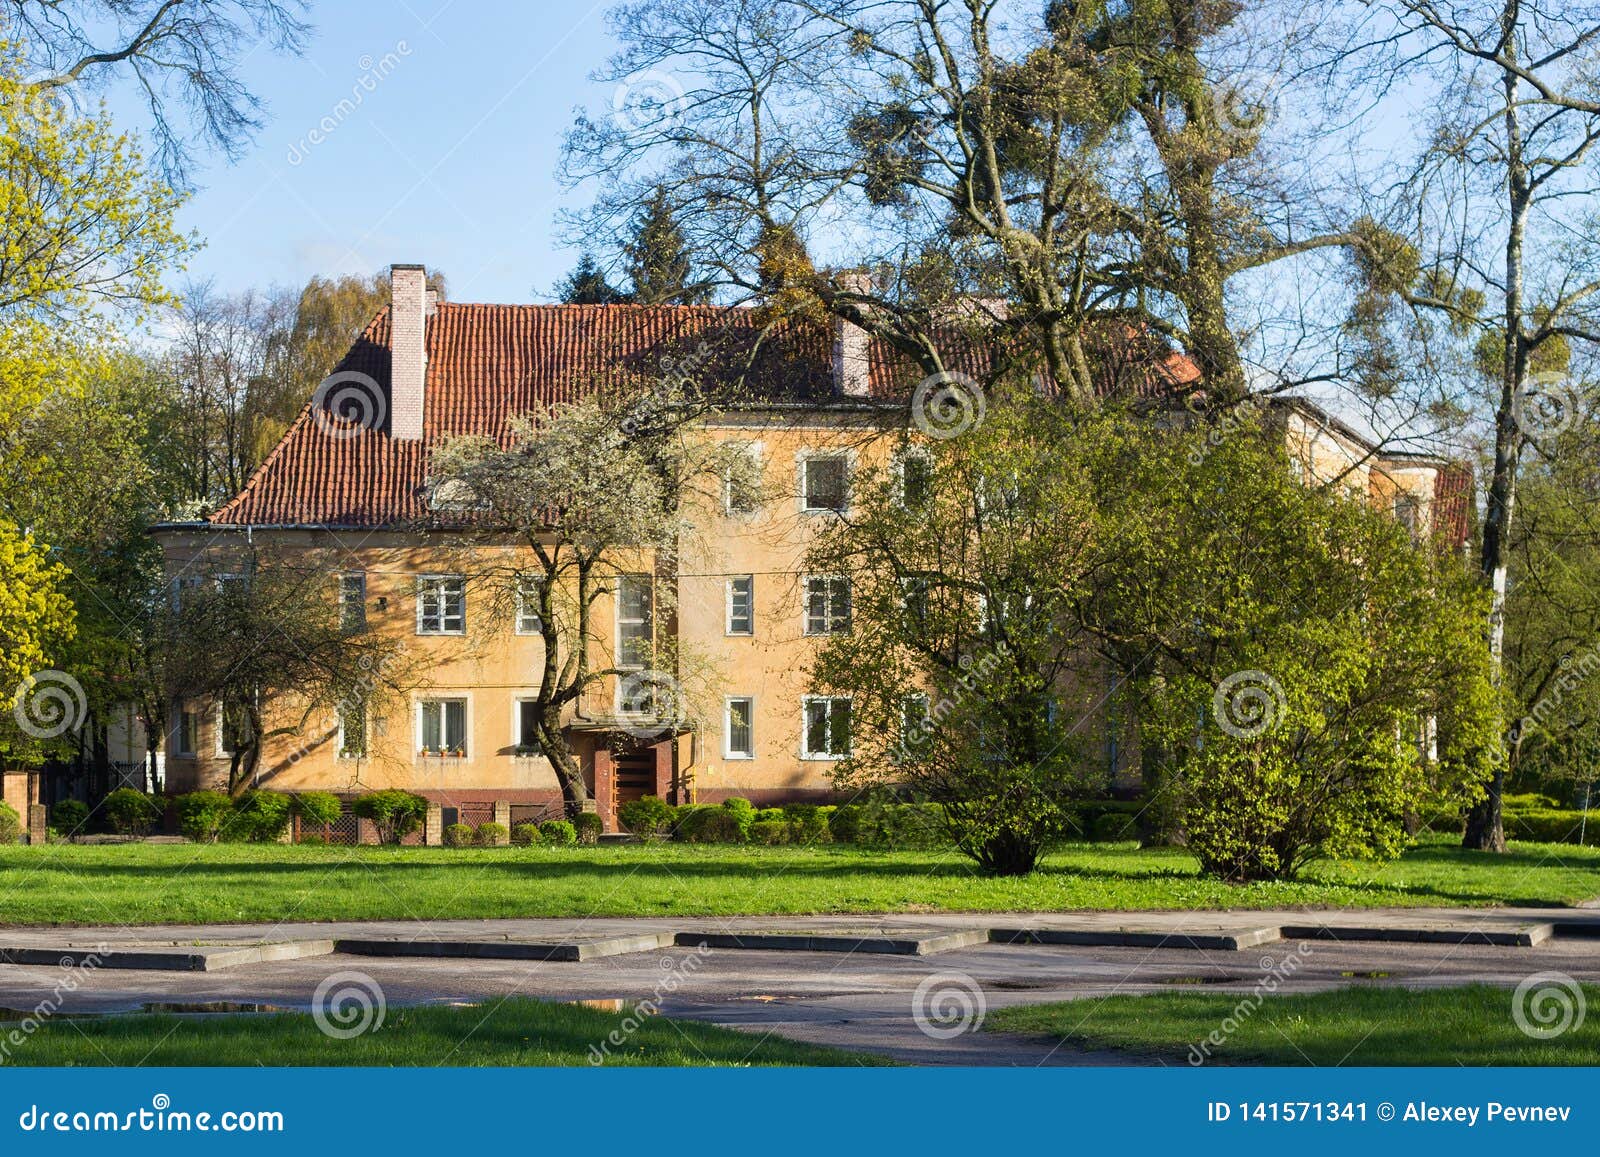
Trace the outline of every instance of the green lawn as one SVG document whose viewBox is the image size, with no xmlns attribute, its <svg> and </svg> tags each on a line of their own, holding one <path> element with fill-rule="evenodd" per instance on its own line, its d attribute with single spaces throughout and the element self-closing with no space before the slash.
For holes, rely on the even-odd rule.
<svg viewBox="0 0 1600 1157">
<path fill-rule="evenodd" d="M 604 1064 L 667 1066 L 826 1065 L 880 1065 L 881 1059 L 697 1023 L 648 1016 L 627 1032 L 627 1015 L 519 998 L 480 1007 L 389 1008 L 378 1028 L 347 1040 L 327 1037 L 309 1014 L 139 1015 L 47 1020 L 36 1032 L 0 1050 L 0 1065 L 53 1066 L 535 1066 Z M 607 1042 L 614 1030 L 622 1044 Z"/>
<path fill-rule="evenodd" d="M 131 845 L 0 847 L 0 924 L 213 923 L 232 921 L 569 916 L 780 914 L 960 910 L 1204 909 L 1310 906 L 1561 905 L 1600 895 L 1600 850 L 1563 845 L 1517 845 L 1505 856 L 1466 852 L 1435 841 L 1390 864 L 1323 864 L 1304 882 L 1235 887 L 1198 877 L 1193 860 L 1182 852 L 1107 845 L 1075 845 L 1050 856 L 1041 870 L 1023 879 L 984 878 L 955 853 L 865 851 L 849 847 L 763 848 L 671 844 L 612 845 L 569 849 L 469 849 L 301 847 L 270 845 Z"/>
<path fill-rule="evenodd" d="M 1480 986 L 1415 991 L 1391 988 L 1348 989 L 1334 992 L 1267 997 L 1258 1004 L 1249 994 L 1195 993 L 1125 996 L 1010 1008 L 991 1012 L 984 1023 L 989 1030 L 1050 1035 L 1086 1049 L 1109 1049 L 1175 1064 L 1195 1064 L 1196 1048 L 1217 1031 L 1224 1043 L 1211 1045 L 1207 1063 L 1236 1064 L 1382 1066 L 1491 1066 L 1600 1065 L 1600 1019 L 1590 1015 L 1582 1026 L 1546 1041 L 1530 1038 L 1514 1022 L 1512 990 Z M 1583 990 L 1590 1010 L 1600 1008 L 1600 986 Z M 1231 1017 L 1236 1024 L 1230 1032 L 1223 1022 Z"/>
</svg>

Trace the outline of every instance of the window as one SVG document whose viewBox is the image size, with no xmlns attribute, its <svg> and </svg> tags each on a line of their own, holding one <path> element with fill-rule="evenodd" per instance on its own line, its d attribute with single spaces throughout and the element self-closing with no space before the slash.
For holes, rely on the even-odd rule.
<svg viewBox="0 0 1600 1157">
<path fill-rule="evenodd" d="M 238 703 L 225 703 L 218 704 L 217 723 L 217 752 L 218 756 L 231 755 L 245 747 L 248 733 L 248 723 L 243 709 Z"/>
<path fill-rule="evenodd" d="M 198 712 L 179 703 L 177 710 L 177 725 L 174 730 L 174 738 L 175 754 L 182 756 L 195 756 L 198 750 Z"/>
<path fill-rule="evenodd" d="M 753 575 L 731 577 L 727 584 L 727 613 L 726 634 L 734 636 L 753 636 Z"/>
<path fill-rule="evenodd" d="M 728 759 L 754 759 L 753 728 L 753 699 L 749 697 L 730 697 L 725 703 L 724 742 L 724 756 Z"/>
<path fill-rule="evenodd" d="M 807 511 L 827 511 L 842 512 L 848 508 L 848 460 L 844 454 L 809 455 L 801 460 L 801 488 L 803 509 Z"/>
<path fill-rule="evenodd" d="M 728 463 L 724 477 L 724 498 L 726 513 L 734 516 L 754 514 L 761 506 L 762 462 L 760 446 L 753 444 L 747 444 L 737 448 Z"/>
<path fill-rule="evenodd" d="M 431 484 L 428 489 L 428 503 L 431 510 L 459 512 L 487 508 L 488 502 L 471 483 L 464 479 L 443 479 Z"/>
<path fill-rule="evenodd" d="M 850 755 L 851 701 L 848 697 L 807 697 L 804 701 L 803 757 L 809 759 L 840 759 Z"/>
<path fill-rule="evenodd" d="M 911 451 L 902 455 L 899 464 L 901 502 L 907 507 L 919 507 L 925 505 L 931 496 L 932 484 L 932 461 L 925 452 Z"/>
<path fill-rule="evenodd" d="M 537 736 L 538 705 L 535 700 L 523 699 L 517 701 L 517 728 L 515 738 L 515 746 L 518 754 L 533 754 L 539 752 L 539 744 Z"/>
<path fill-rule="evenodd" d="M 925 746 L 930 730 L 930 707 L 928 695 L 915 694 L 906 697 L 902 704 L 900 729 L 901 743 L 901 758 L 906 761 L 916 761 L 925 757 Z"/>
<path fill-rule="evenodd" d="M 1393 512 L 1396 520 L 1414 540 L 1418 537 L 1420 529 L 1420 503 L 1415 496 L 1408 494 L 1396 495 L 1393 504 Z"/>
<path fill-rule="evenodd" d="M 919 628 L 926 625 L 929 609 L 929 582 L 927 578 L 918 576 L 901 578 L 903 611 L 912 625 Z"/>
<path fill-rule="evenodd" d="M 420 701 L 418 713 L 418 747 L 425 752 L 457 752 L 465 755 L 467 740 L 467 702 L 463 699 L 433 699 Z"/>
<path fill-rule="evenodd" d="M 641 670 L 649 668 L 652 658 L 653 627 L 652 623 L 653 601 L 653 581 L 650 575 L 624 575 L 619 578 L 617 598 L 617 666 L 624 669 Z"/>
<path fill-rule="evenodd" d="M 851 595 L 850 584 L 847 578 L 813 576 L 806 579 L 805 635 L 823 635 L 849 632 L 851 617 Z"/>
<path fill-rule="evenodd" d="M 465 580 L 458 576 L 420 576 L 417 581 L 417 631 L 418 635 L 445 634 L 461 635 L 465 633 Z"/>
<path fill-rule="evenodd" d="M 195 590 L 202 584 L 203 578 L 199 576 L 180 576 L 172 579 L 170 583 L 170 606 L 173 613 L 181 612 L 187 600 L 186 592 Z"/>
<path fill-rule="evenodd" d="M 337 754 L 339 758 L 364 758 L 368 755 L 367 736 L 367 706 L 365 700 L 358 698 L 342 700 L 337 706 L 338 732 L 338 747 Z"/>
<path fill-rule="evenodd" d="M 364 571 L 342 573 L 339 577 L 339 605 L 341 629 L 348 634 L 363 631 L 366 626 L 366 585 Z"/>
<path fill-rule="evenodd" d="M 519 575 L 517 579 L 516 592 L 516 618 L 515 633 L 519 635 L 542 635 L 542 622 L 540 614 L 540 594 L 543 580 L 539 576 Z"/>
</svg>

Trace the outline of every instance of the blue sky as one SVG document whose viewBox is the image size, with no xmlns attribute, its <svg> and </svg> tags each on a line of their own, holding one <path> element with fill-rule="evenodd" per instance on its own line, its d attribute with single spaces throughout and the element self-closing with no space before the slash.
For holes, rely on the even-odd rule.
<svg viewBox="0 0 1600 1157">
<path fill-rule="evenodd" d="M 214 279 L 219 289 L 301 283 L 313 274 L 369 273 L 394 262 L 421 262 L 446 272 L 451 300 L 513 302 L 544 299 L 577 255 L 559 244 L 555 211 L 572 198 L 555 180 L 561 137 L 575 105 L 610 105 L 611 90 L 587 79 L 613 49 L 603 18 L 611 0 L 558 3 L 499 0 L 324 0 L 313 5 L 314 38 L 304 58 L 286 58 L 258 48 L 243 68 L 251 89 L 268 103 L 267 123 L 246 155 L 232 165 L 213 157 L 196 179 L 200 187 L 179 220 L 207 243 L 185 276 Z M 318 142 L 311 131 L 326 123 L 334 126 Z"/>
</svg>

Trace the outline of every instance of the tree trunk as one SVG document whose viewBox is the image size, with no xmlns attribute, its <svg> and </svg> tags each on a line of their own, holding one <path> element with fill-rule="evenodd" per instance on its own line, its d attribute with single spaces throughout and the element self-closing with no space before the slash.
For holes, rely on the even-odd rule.
<svg viewBox="0 0 1600 1157">
<path fill-rule="evenodd" d="M 558 711 L 549 711 L 542 716 L 538 728 L 541 751 L 549 760 L 561 788 L 565 813 L 573 821 L 584 811 L 584 805 L 590 798 L 580 762 L 575 756 L 562 731 Z"/>
</svg>

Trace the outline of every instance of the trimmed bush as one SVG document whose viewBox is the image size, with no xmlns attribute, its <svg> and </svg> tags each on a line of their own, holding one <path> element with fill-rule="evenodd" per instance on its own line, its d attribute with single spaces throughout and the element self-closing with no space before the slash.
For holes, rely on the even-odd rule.
<svg viewBox="0 0 1600 1157">
<path fill-rule="evenodd" d="M 475 831 L 471 825 L 463 823 L 447 824 L 443 829 L 442 836 L 443 844 L 448 847 L 458 848 L 471 846 L 475 837 Z"/>
<path fill-rule="evenodd" d="M 538 845 L 541 841 L 541 835 L 538 824 L 530 822 L 514 825 L 511 830 L 510 838 L 513 845 L 526 846 Z"/>
<path fill-rule="evenodd" d="M 120 788 L 108 794 L 102 804 L 101 809 L 112 829 L 120 834 L 145 836 L 161 817 L 162 809 L 152 798 L 132 788 Z"/>
<path fill-rule="evenodd" d="M 234 815 L 234 802 L 225 792 L 202 790 L 178 796 L 174 802 L 180 832 L 190 839 L 199 842 L 215 842 Z"/>
<path fill-rule="evenodd" d="M 1549 843 L 1578 843 L 1580 831 L 1585 831 L 1584 813 L 1579 810 L 1541 809 L 1507 810 L 1502 818 L 1507 839 Z M 1585 833 L 1586 842 L 1597 843 L 1596 815 L 1591 815 L 1591 821 Z"/>
<path fill-rule="evenodd" d="M 859 835 L 862 806 L 858 804 L 847 804 L 836 807 L 828 820 L 829 831 L 835 841 L 845 843 L 855 843 Z"/>
<path fill-rule="evenodd" d="M 227 822 L 222 833 L 226 839 L 263 843 L 275 842 L 287 832 L 292 821 L 292 798 L 287 794 L 261 789 L 251 789 L 243 794 L 236 803 L 233 817 Z"/>
<path fill-rule="evenodd" d="M 509 829 L 504 825 L 493 821 L 481 823 L 477 828 L 475 835 L 477 844 L 484 847 L 503 846 L 509 842 Z"/>
<path fill-rule="evenodd" d="M 351 806 L 352 813 L 358 817 L 368 819 L 377 829 L 380 842 L 386 844 L 399 844 L 404 837 L 423 825 L 429 805 L 424 798 L 402 790 L 390 789 L 370 793 L 356 799 Z"/>
<path fill-rule="evenodd" d="M 22 833 L 22 825 L 19 815 L 10 805 L 0 802 L 0 846 L 18 843 Z"/>
<path fill-rule="evenodd" d="M 304 826 L 322 827 L 336 823 L 343 815 L 343 808 L 339 798 L 331 793 L 318 791 L 307 791 L 294 794 L 293 805 L 295 814 L 299 816 Z"/>
<path fill-rule="evenodd" d="M 564 820 L 548 820 L 538 826 L 543 842 L 555 846 L 574 846 L 577 842 L 577 830 L 571 822 Z"/>
<path fill-rule="evenodd" d="M 876 798 L 837 807 L 825 820 L 834 841 L 881 849 L 928 849 L 949 847 L 951 840 L 946 830 L 942 809 L 934 803 L 900 803 Z"/>
<path fill-rule="evenodd" d="M 758 819 L 750 824 L 748 831 L 748 839 L 750 843 L 772 846 L 790 843 L 792 834 L 790 825 L 781 819 L 776 821 Z"/>
<path fill-rule="evenodd" d="M 771 807 L 756 809 L 751 822 L 785 823 L 787 818 L 784 807 Z"/>
<path fill-rule="evenodd" d="M 748 825 L 740 823 L 738 813 L 727 808 L 711 806 L 693 809 L 678 825 L 677 834 L 678 838 L 690 843 L 743 843 L 746 838 Z"/>
<path fill-rule="evenodd" d="M 604 831 L 604 822 L 597 813 L 585 812 L 579 814 L 573 824 L 579 843 L 590 845 L 597 844 Z"/>
<path fill-rule="evenodd" d="M 671 826 L 675 818 L 675 809 L 657 796 L 647 795 L 639 799 L 622 804 L 618 809 L 618 817 L 623 826 L 633 833 L 642 837 L 656 836 Z"/>
<path fill-rule="evenodd" d="M 87 824 L 90 814 L 88 806 L 80 800 L 68 799 L 56 803 L 51 810 L 50 817 L 51 825 L 64 836 L 69 836 L 82 833 Z"/>
<path fill-rule="evenodd" d="M 793 842 L 805 844 L 828 843 L 833 841 L 829 825 L 833 808 L 809 804 L 788 804 L 781 809 L 786 821 L 790 827 Z"/>
</svg>

